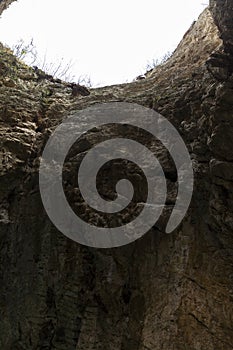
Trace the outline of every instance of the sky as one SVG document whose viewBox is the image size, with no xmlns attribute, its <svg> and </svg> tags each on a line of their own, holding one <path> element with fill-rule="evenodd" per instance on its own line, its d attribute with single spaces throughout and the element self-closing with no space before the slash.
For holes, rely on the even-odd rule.
<svg viewBox="0 0 233 350">
<path fill-rule="evenodd" d="M 144 73 L 148 62 L 161 58 L 168 52 L 174 51 L 184 34 L 208 4 L 207 0 L 110 0 L 62 0 L 19 0 L 11 5 L 8 10 L 4 11 L 0 19 L 0 41 L 11 47 L 21 39 L 26 43 L 30 42 L 32 38 L 40 57 L 46 58 L 46 62 L 58 64 L 59 62 L 72 63 L 70 71 L 75 77 L 72 81 L 78 81 L 79 77 L 89 76 L 94 87 L 127 82 L 131 81 L 139 75 Z"/>
</svg>

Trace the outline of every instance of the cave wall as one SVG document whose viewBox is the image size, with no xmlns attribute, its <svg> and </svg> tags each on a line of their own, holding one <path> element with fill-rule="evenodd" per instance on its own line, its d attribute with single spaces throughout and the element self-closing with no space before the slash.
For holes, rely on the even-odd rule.
<svg viewBox="0 0 233 350">
<path fill-rule="evenodd" d="M 232 1 L 224 0 L 210 0 L 210 8 L 214 18 L 215 22 L 218 27 L 220 31 L 220 36 L 224 43 L 224 45 L 226 52 L 232 55 L 233 49 L 233 25 L 232 21 L 233 11 L 233 5 Z"/>
<path fill-rule="evenodd" d="M 0 15 L 1 15 L 3 11 L 7 9 L 11 3 L 15 1 L 16 0 L 0 0 Z"/>
<path fill-rule="evenodd" d="M 233 249 L 233 194 L 232 107 L 233 103 L 232 54 L 232 1 L 210 1 L 212 2 L 186 34 L 171 58 L 165 63 L 148 74 L 146 79 L 135 82 L 90 90 L 90 95 L 73 97 L 71 88 L 61 82 L 40 78 L 35 71 L 18 61 L 7 48 L 0 46 L 0 136 L 1 140 L 0 173 L 0 277 L 0 311 L 0 348 L 6 350 L 38 349 L 121 350 L 229 350 L 233 348 L 232 316 L 233 312 L 233 291 L 232 287 Z M 179 131 L 186 143 L 192 158 L 195 177 L 194 193 L 190 208 L 182 224 L 170 235 L 165 234 L 163 222 L 167 220 L 166 210 L 161 221 L 139 240 L 127 246 L 111 249 L 94 249 L 77 244 L 58 232 L 48 218 L 41 202 L 38 184 L 38 167 L 41 153 L 51 131 L 73 111 L 82 109 L 95 103 L 112 101 L 133 102 L 156 110 L 168 118 Z M 94 133 L 87 137 L 87 143 L 91 145 L 98 141 L 98 136 Z M 171 167 L 164 159 L 164 166 Z M 2 6 L 8 2 L 1 1 Z"/>
</svg>

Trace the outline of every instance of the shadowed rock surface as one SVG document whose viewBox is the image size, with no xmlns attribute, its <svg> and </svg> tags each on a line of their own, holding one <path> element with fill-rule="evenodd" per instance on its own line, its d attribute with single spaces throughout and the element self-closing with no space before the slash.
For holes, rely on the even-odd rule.
<svg viewBox="0 0 233 350">
<path fill-rule="evenodd" d="M 35 71 L 17 60 L 9 50 L 0 45 L 0 250 L 0 296 L 0 348 L 4 350 L 162 350 L 233 350 L 233 149 L 232 145 L 233 125 L 233 1 L 211 0 L 209 9 L 205 10 L 186 34 L 171 58 L 148 74 L 145 79 L 126 84 L 117 85 L 90 90 L 90 96 L 72 96 L 72 89 L 64 83 L 47 79 L 39 81 Z M 138 241 L 123 247 L 111 249 L 95 249 L 82 246 L 68 239 L 56 229 L 47 217 L 41 201 L 38 183 L 38 167 L 43 148 L 53 129 L 72 113 L 99 102 L 132 102 L 154 109 L 162 114 L 178 129 L 186 144 L 192 158 L 195 178 L 194 192 L 190 208 L 181 225 L 170 235 L 165 234 L 164 226 L 176 194 L 174 165 L 163 148 L 144 137 L 145 144 L 158 152 L 167 180 L 169 190 L 166 208 L 159 223 Z M 70 154 L 64 173 L 67 196 L 75 209 L 73 182 L 74 172 L 69 166 L 69 160 L 79 162 L 83 154 L 102 138 L 96 131 L 86 135 Z M 101 135 L 116 135 L 123 130 L 109 127 Z M 113 181 L 117 170 L 112 166 L 112 172 L 107 177 Z M 0 6 L 0 12 L 11 2 L 2 0 Z M 82 209 L 87 218 L 91 216 L 83 204 Z M 136 184 L 141 181 L 140 172 Z"/>
</svg>

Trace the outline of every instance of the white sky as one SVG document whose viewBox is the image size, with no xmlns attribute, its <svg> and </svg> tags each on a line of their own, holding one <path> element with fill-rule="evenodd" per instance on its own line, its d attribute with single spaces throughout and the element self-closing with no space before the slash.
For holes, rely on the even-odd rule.
<svg viewBox="0 0 233 350">
<path fill-rule="evenodd" d="M 0 20 L 0 41 L 11 46 L 21 39 L 28 43 L 33 38 L 38 51 L 42 58 L 46 54 L 46 61 L 60 62 L 63 57 L 64 62 L 73 61 L 72 73 L 77 77 L 84 75 L 90 76 L 93 84 L 99 86 L 124 82 L 132 80 L 138 75 L 144 73 L 146 64 L 154 58 L 161 58 L 166 52 L 174 50 L 186 31 L 207 5 L 207 0 L 99 0 L 19 0 L 10 6 L 8 10 L 4 12 Z"/>
</svg>

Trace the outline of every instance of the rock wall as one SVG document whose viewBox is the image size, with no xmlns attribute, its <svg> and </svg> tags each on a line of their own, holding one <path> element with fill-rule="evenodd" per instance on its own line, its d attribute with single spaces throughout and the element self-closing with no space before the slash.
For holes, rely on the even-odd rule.
<svg viewBox="0 0 233 350">
<path fill-rule="evenodd" d="M 233 349 L 233 285 L 233 184 L 232 117 L 233 95 L 231 36 L 232 24 L 232 1 L 215 0 L 185 35 L 172 57 L 147 75 L 146 79 L 124 84 L 90 90 L 90 96 L 72 96 L 72 89 L 62 82 L 39 78 L 37 72 L 18 61 L 10 51 L 0 45 L 0 133 L 1 137 L 0 190 L 0 270 L 1 276 L 0 297 L 0 348 L 6 350 L 62 349 L 77 350 L 228 350 Z M 168 235 L 164 234 L 163 223 L 167 218 L 166 209 L 160 222 L 141 239 L 127 246 L 111 249 L 94 249 L 79 245 L 58 232 L 48 218 L 41 202 L 38 185 L 38 166 L 42 150 L 52 130 L 73 111 L 79 110 L 99 102 L 123 101 L 131 102 L 155 109 L 171 121 L 185 140 L 193 161 L 195 180 L 194 194 L 188 214 L 176 231 Z M 98 135 L 94 133 L 86 137 L 78 150 L 82 153 L 98 141 Z M 167 181 L 172 185 L 172 166 L 162 152 L 163 165 L 167 168 Z M 68 186 L 67 191 L 72 202 L 72 192 Z M 107 130 L 113 135 L 120 130 Z"/>
<path fill-rule="evenodd" d="M 233 9 L 233 5 L 232 1 L 222 0 L 210 0 L 210 7 L 216 24 L 220 30 L 220 36 L 224 43 L 224 47 L 226 52 L 232 55 L 233 49 L 233 25 L 232 21 Z"/>
<path fill-rule="evenodd" d="M 0 0 L 0 16 L 4 10 L 7 9 L 10 4 L 14 1 L 17 1 L 15 0 Z"/>
</svg>

